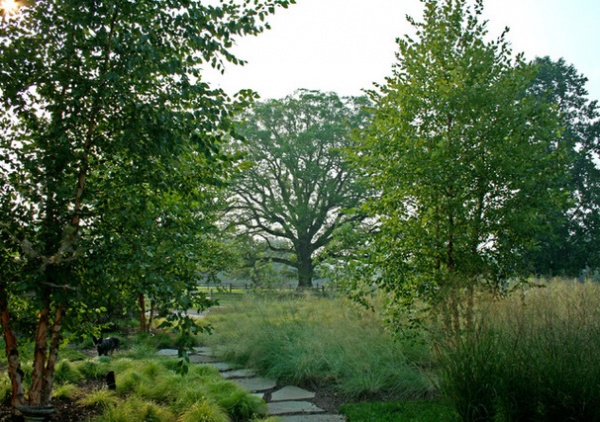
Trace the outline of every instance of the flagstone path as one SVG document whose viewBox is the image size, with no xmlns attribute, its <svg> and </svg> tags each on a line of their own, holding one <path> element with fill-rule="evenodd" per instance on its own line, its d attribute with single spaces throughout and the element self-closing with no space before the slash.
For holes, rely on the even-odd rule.
<svg viewBox="0 0 600 422">
<path fill-rule="evenodd" d="M 267 403 L 268 415 L 277 417 L 280 422 L 342 422 L 346 420 L 342 415 L 329 413 L 315 405 L 312 401 L 315 397 L 315 393 L 293 386 L 279 386 L 276 380 L 259 377 L 252 369 L 236 369 L 227 363 L 216 358 L 209 348 L 196 346 L 194 354 L 190 355 L 190 363 L 208 365 L 217 369 L 225 379 L 232 380 L 249 392 L 259 395 Z M 157 352 L 161 356 L 178 357 L 177 349 L 164 349 Z"/>
</svg>

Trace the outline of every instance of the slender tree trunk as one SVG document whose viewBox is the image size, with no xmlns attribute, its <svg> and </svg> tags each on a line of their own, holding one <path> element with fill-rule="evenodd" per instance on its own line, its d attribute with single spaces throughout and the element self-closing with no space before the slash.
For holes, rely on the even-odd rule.
<svg viewBox="0 0 600 422">
<path fill-rule="evenodd" d="M 13 408 L 18 405 L 22 405 L 26 402 L 23 384 L 24 377 L 24 373 L 21 369 L 17 344 L 17 340 L 12 328 L 12 324 L 8 304 L 8 296 L 6 291 L 3 286 L 0 289 L 0 311 L 4 338 L 6 347 L 5 348 L 6 354 L 8 361 L 8 372 L 11 382 L 12 389 L 11 398 L 11 405 Z"/>
<path fill-rule="evenodd" d="M 458 339 L 461 333 L 462 323 L 461 324 L 460 290 L 454 286 L 452 289 L 452 299 L 451 304 L 452 308 L 453 328 L 453 335 Z"/>
<path fill-rule="evenodd" d="M 64 314 L 64 308 L 62 304 L 58 304 L 52 329 L 48 359 L 43 379 L 42 396 L 42 405 L 46 406 L 50 405 L 56 364 L 58 357 L 59 346 L 62 339 L 61 328 L 62 321 Z"/>
<path fill-rule="evenodd" d="M 139 331 L 142 332 L 147 332 L 147 322 L 145 312 L 145 298 L 143 293 L 139 292 L 138 293 L 138 308 L 139 312 L 140 324 Z"/>
<path fill-rule="evenodd" d="M 475 326 L 474 317 L 475 319 L 474 301 L 475 287 L 476 279 L 470 279 L 467 288 L 466 308 L 465 313 L 465 326 L 467 333 L 467 335 L 471 335 L 474 331 Z"/>
<path fill-rule="evenodd" d="M 155 306 L 155 302 L 152 298 L 150 305 L 150 313 L 147 326 L 147 332 L 150 332 L 152 327 L 154 314 Z"/>
<path fill-rule="evenodd" d="M 39 314 L 38 324 L 35 336 L 35 342 L 34 357 L 31 386 L 29 392 L 29 404 L 33 406 L 42 406 L 43 388 L 43 381 L 47 357 L 47 353 L 50 305 L 49 300 L 45 300 L 43 307 Z"/>
</svg>

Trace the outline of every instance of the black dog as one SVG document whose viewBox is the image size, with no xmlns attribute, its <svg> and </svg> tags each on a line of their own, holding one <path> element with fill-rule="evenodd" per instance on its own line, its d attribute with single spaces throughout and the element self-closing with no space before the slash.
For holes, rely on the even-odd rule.
<svg viewBox="0 0 600 422">
<path fill-rule="evenodd" d="M 117 349 L 120 345 L 120 341 L 117 337 L 101 338 L 97 338 L 93 337 L 93 342 L 97 349 L 99 356 L 108 356 L 109 352 L 112 356 L 113 351 Z"/>
</svg>

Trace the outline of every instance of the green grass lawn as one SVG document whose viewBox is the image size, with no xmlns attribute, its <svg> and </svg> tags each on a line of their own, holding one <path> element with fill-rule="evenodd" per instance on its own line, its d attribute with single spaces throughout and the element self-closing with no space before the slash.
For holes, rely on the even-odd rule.
<svg viewBox="0 0 600 422">
<path fill-rule="evenodd" d="M 394 402 L 383 403 L 379 402 L 364 402 L 344 404 L 339 411 L 346 416 L 348 422 L 449 422 L 460 421 L 460 419 L 450 404 L 444 402 L 423 400 L 424 401 Z"/>
</svg>

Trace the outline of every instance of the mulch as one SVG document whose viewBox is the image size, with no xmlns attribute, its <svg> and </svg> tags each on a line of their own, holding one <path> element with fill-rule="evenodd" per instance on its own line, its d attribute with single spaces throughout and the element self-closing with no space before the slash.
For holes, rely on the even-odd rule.
<svg viewBox="0 0 600 422">
<path fill-rule="evenodd" d="M 68 399 L 56 398 L 52 400 L 52 405 L 55 407 L 56 411 L 47 421 L 58 422 L 80 422 L 95 416 L 99 416 L 101 412 L 100 408 L 79 405 L 73 401 Z M 12 414 L 12 408 L 4 403 L 0 407 L 0 421 L 5 422 L 21 422 L 24 420 L 22 416 L 16 416 Z"/>
</svg>

